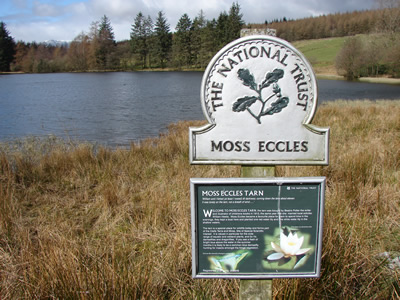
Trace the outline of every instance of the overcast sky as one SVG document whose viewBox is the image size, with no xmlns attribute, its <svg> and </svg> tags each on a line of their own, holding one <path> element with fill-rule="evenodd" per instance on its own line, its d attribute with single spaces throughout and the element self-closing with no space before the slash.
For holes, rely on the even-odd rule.
<svg viewBox="0 0 400 300">
<path fill-rule="evenodd" d="M 117 41 L 129 39 L 132 23 L 137 14 L 141 11 L 145 16 L 150 15 L 154 22 L 159 11 L 163 11 L 172 31 L 174 31 L 178 20 L 186 12 L 193 21 L 202 9 L 206 19 L 210 20 L 217 17 L 223 11 L 229 12 L 233 2 L 239 2 L 244 21 L 248 23 L 263 23 L 267 20 L 278 19 L 285 17 L 289 19 L 295 19 L 333 13 L 373 9 L 377 8 L 376 0 L 244 0 L 235 1 L 231 0 L 1 0 L 0 9 L 0 21 L 4 22 L 15 41 L 35 42 L 42 42 L 48 40 L 70 41 L 83 31 L 88 33 L 91 22 L 100 20 L 104 14 L 109 18 Z"/>
</svg>

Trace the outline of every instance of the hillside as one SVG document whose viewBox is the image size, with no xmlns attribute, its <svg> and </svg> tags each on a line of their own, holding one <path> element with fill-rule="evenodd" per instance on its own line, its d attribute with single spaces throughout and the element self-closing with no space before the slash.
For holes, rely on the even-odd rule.
<svg viewBox="0 0 400 300">
<path fill-rule="evenodd" d="M 337 75 L 335 65 L 335 61 L 338 54 L 342 48 L 345 41 L 347 37 L 339 37 L 337 38 L 316 39 L 312 40 L 305 40 L 293 42 L 293 44 L 299 51 L 303 53 L 313 66 L 314 70 L 317 74 L 330 75 Z"/>
<path fill-rule="evenodd" d="M 358 11 L 325 15 L 294 20 L 282 19 L 266 20 L 264 24 L 248 24 L 246 28 L 257 29 L 269 28 L 276 30 L 276 36 L 294 44 L 310 61 L 318 74 L 337 75 L 337 65 L 339 74 L 350 80 L 368 77 L 400 78 L 400 1 L 389 2 L 385 0 L 380 2 L 380 9 L 364 11 Z"/>
<path fill-rule="evenodd" d="M 396 67 L 399 63 L 398 59 L 394 56 L 395 50 L 384 47 L 385 43 L 385 36 L 382 34 L 360 34 L 352 37 L 341 37 L 318 39 L 296 41 L 292 43 L 309 61 L 318 77 L 337 79 L 345 79 L 343 72 L 338 72 L 336 65 L 336 61 L 339 54 L 341 52 L 347 41 L 356 40 L 360 43 L 361 47 L 354 49 L 354 54 L 358 59 L 359 68 L 365 73 L 357 77 L 358 81 L 396 84 L 400 84 L 400 78 L 395 74 L 398 74 L 398 67 Z M 370 74 L 374 68 L 380 68 L 383 73 L 375 74 Z"/>
</svg>

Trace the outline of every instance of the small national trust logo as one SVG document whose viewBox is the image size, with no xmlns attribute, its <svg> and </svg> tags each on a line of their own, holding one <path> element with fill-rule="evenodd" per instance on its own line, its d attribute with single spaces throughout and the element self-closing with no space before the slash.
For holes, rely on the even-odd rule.
<svg viewBox="0 0 400 300">
<path fill-rule="evenodd" d="M 267 72 L 263 81 L 261 84 L 256 84 L 254 76 L 248 69 L 239 69 L 237 73 L 239 78 L 244 86 L 246 86 L 257 94 L 252 96 L 247 95 L 238 99 L 233 104 L 232 108 L 234 112 L 239 112 L 246 111 L 261 124 L 261 117 L 270 115 L 281 112 L 284 108 L 288 106 L 289 101 L 289 97 L 282 96 L 281 89 L 278 82 L 284 75 L 284 69 L 275 69 L 271 72 Z M 265 98 L 263 98 L 263 90 L 268 88 L 272 87 L 271 93 Z M 258 102 L 260 103 L 260 107 L 255 111 L 251 110 L 251 106 Z M 269 106 L 267 106 L 268 101 L 275 98 L 275 101 Z"/>
<path fill-rule="evenodd" d="M 191 128 L 190 149 L 191 163 L 266 164 L 327 164 L 328 129 L 314 126 L 310 124 L 317 106 L 317 88 L 315 76 L 310 65 L 300 52 L 287 42 L 278 38 L 264 35 L 257 35 L 242 38 L 232 42 L 219 51 L 210 62 L 203 76 L 201 88 L 201 103 L 204 114 L 209 124 L 201 128 Z"/>
</svg>

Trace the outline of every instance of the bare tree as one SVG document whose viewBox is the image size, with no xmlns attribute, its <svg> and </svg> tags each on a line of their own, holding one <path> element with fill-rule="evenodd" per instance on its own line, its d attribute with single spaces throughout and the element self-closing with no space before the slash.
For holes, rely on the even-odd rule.
<svg viewBox="0 0 400 300">
<path fill-rule="evenodd" d="M 342 49 L 339 53 L 336 59 L 336 67 L 340 74 L 344 75 L 348 80 L 352 80 L 360 77 L 362 73 L 362 69 L 364 66 L 364 55 L 363 46 L 362 42 L 359 37 L 352 37 L 347 39 Z"/>
<path fill-rule="evenodd" d="M 385 33 L 394 34 L 400 32 L 400 0 L 376 0 L 381 10 L 381 16 L 378 25 L 378 30 Z"/>
</svg>

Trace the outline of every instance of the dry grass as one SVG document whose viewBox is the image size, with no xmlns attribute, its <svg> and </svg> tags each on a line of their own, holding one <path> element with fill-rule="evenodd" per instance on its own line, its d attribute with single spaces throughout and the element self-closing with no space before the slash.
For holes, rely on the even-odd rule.
<svg viewBox="0 0 400 300">
<path fill-rule="evenodd" d="M 129 150 L 111 150 L 83 144 L 70 144 L 51 139 L 45 141 L 29 140 L 16 145 L 3 145 L 0 155 L 0 299 L 30 298 L 114 299 L 234 299 L 238 297 L 239 280 L 192 280 L 191 275 L 191 251 L 189 177 L 240 177 L 240 168 L 236 166 L 190 166 L 188 162 L 188 126 L 198 126 L 200 122 L 182 122 L 171 126 L 168 135 L 131 145 Z M 278 176 L 327 176 L 327 185 L 322 265 L 322 276 L 318 279 L 278 279 L 273 282 L 273 293 L 276 298 L 353 299 L 397 299 L 400 294 L 399 282 L 400 269 L 389 269 L 387 261 L 378 254 L 387 251 L 393 258 L 400 255 L 400 170 L 400 101 L 372 102 L 332 102 L 319 108 L 313 124 L 331 127 L 331 161 L 328 167 L 277 167 Z"/>
</svg>

